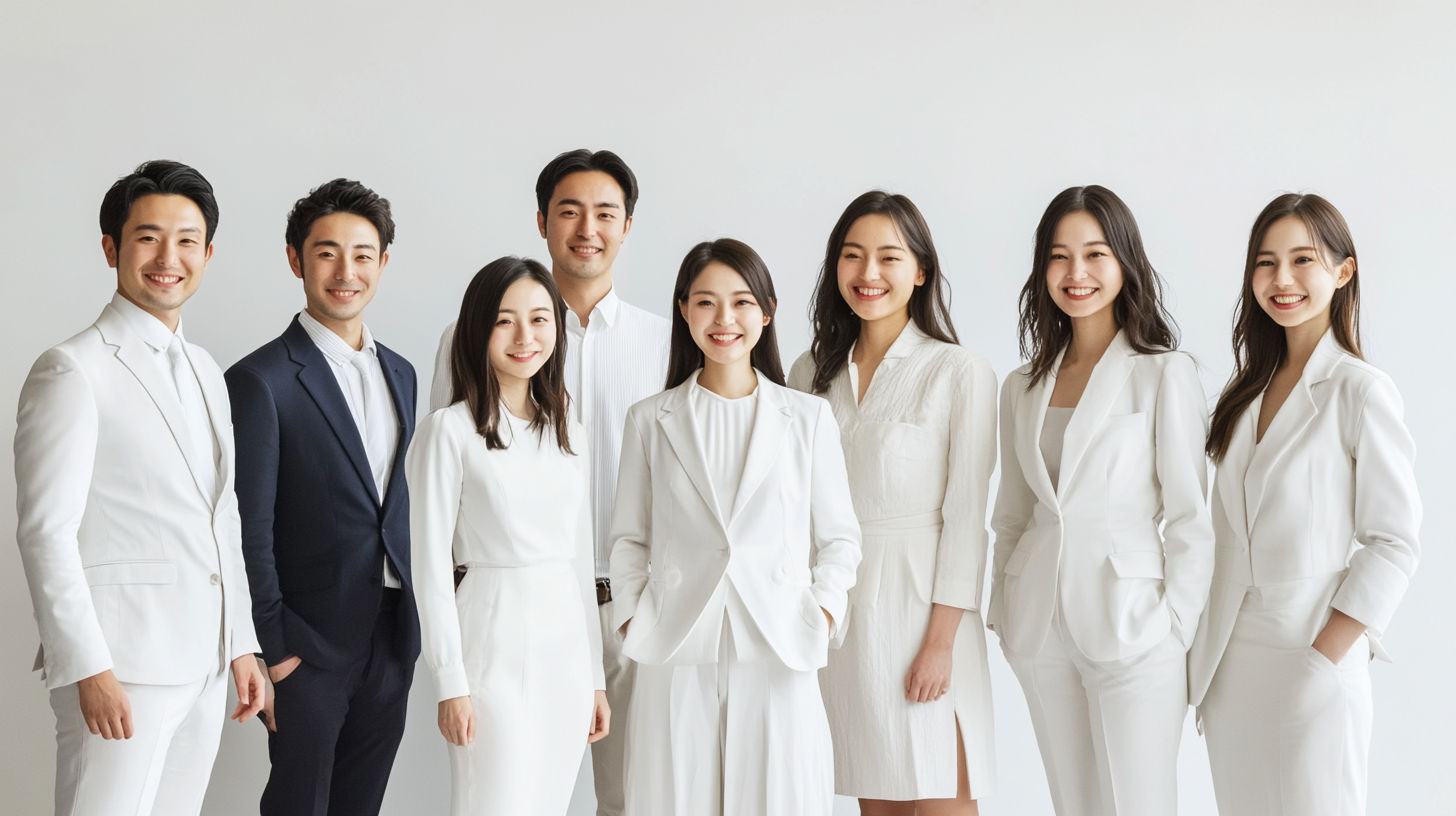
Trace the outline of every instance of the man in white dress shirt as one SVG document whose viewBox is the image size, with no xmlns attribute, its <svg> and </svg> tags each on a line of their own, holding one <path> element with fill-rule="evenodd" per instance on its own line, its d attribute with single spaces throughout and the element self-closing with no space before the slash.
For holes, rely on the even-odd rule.
<svg viewBox="0 0 1456 816">
<path fill-rule="evenodd" d="M 21 392 L 15 444 L 19 544 L 42 640 L 36 668 L 42 670 L 57 720 L 56 813 L 68 816 L 199 814 L 219 742 L 230 666 L 240 699 L 232 718 L 245 721 L 263 705 L 263 678 L 252 654 L 257 650 L 239 539 L 229 407 L 221 372 L 208 353 L 183 339 L 180 308 L 197 289 L 211 256 L 218 211 L 211 186 L 196 170 L 176 162 L 152 161 L 114 183 L 101 207 L 102 249 L 117 274 L 117 293 L 92 327 L 40 355 Z"/>
<path fill-rule="evenodd" d="M 608 701 L 612 714 L 610 735 L 592 745 L 594 780 L 599 816 L 617 816 L 623 812 L 623 763 L 627 712 L 635 677 L 635 664 L 621 653 L 622 636 L 613 628 L 608 543 L 624 424 L 630 406 L 663 390 L 671 335 L 669 320 L 621 301 L 614 290 L 613 269 L 618 252 L 630 232 L 638 191 L 636 177 L 615 153 L 581 149 L 560 154 L 544 168 L 537 180 L 537 225 L 551 256 L 553 277 L 569 310 L 565 367 L 572 417 L 585 426 L 592 463 L 592 499 L 596 573 Z M 431 394 L 431 410 L 448 406 L 452 401 L 449 362 L 454 323 L 441 337 Z M 664 306 L 672 295 L 664 290 Z"/>
</svg>

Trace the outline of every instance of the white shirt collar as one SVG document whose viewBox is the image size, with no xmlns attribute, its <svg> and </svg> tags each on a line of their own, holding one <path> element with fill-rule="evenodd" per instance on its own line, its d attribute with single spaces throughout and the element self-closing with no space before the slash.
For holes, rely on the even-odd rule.
<svg viewBox="0 0 1456 816">
<path fill-rule="evenodd" d="M 598 302 L 592 311 L 587 325 L 599 318 L 604 321 L 609 328 L 614 325 L 620 310 L 621 301 L 615 292 L 615 286 Z M 568 311 L 574 319 L 567 325 L 579 332 L 583 331 L 579 317 L 569 306 Z"/>
<path fill-rule="evenodd" d="M 184 339 L 180 318 L 175 333 L 169 330 L 161 320 L 141 308 L 117 292 L 110 303 L 121 315 L 131 331 L 156 351 L 167 351 L 174 336 Z"/>
<path fill-rule="evenodd" d="M 333 362 L 342 365 L 348 364 L 356 354 L 365 352 L 377 358 L 377 350 L 371 333 L 365 324 L 362 328 L 362 348 L 357 352 L 338 335 L 315 319 L 305 311 L 298 312 L 298 319 L 301 326 L 324 355 Z"/>
</svg>

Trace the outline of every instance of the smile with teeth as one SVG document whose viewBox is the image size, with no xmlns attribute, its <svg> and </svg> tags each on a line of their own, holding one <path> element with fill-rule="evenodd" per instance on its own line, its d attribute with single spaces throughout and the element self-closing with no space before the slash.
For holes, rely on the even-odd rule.
<svg viewBox="0 0 1456 816">
<path fill-rule="evenodd" d="M 717 334 L 708 334 L 709 338 L 716 344 L 725 346 L 730 345 L 743 336 L 741 334 L 727 333 L 719 333 Z"/>
<path fill-rule="evenodd" d="M 165 286 L 170 286 L 180 282 L 182 276 L 172 275 L 147 275 L 147 278 L 154 283 Z"/>
<path fill-rule="evenodd" d="M 526 362 L 534 358 L 539 353 L 535 351 L 531 351 L 529 352 L 525 352 L 507 353 L 507 356 L 518 362 Z"/>
<path fill-rule="evenodd" d="M 1079 299 L 1089 297 L 1097 291 L 1097 287 L 1081 286 L 1079 287 L 1065 287 L 1064 291 L 1070 298 Z"/>
<path fill-rule="evenodd" d="M 1302 301 L 1307 297 L 1302 295 L 1289 294 L 1287 295 L 1275 295 L 1272 299 L 1276 304 L 1285 305 L 1292 305 Z"/>
<path fill-rule="evenodd" d="M 889 291 L 885 288 L 865 287 L 855 287 L 854 289 L 857 295 L 862 299 L 874 299 L 884 295 Z"/>
<path fill-rule="evenodd" d="M 582 246 L 572 247 L 572 251 L 578 254 L 589 255 L 594 255 L 600 253 L 601 249 L 596 247 Z"/>
<path fill-rule="evenodd" d="M 329 289 L 328 292 L 334 298 L 347 300 L 352 298 L 359 293 L 359 290 L 345 289 Z"/>
</svg>

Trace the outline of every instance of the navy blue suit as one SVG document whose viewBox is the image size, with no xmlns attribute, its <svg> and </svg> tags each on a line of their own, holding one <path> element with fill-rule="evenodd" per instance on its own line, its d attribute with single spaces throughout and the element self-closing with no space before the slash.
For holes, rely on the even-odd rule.
<svg viewBox="0 0 1456 816">
<path fill-rule="evenodd" d="M 290 814 L 349 816 L 377 814 L 403 730 L 407 697 L 421 643 L 418 617 L 411 589 L 409 524 L 404 459 L 414 429 L 417 388 L 414 369 L 405 359 L 376 342 L 376 349 L 400 424 L 398 444 L 384 497 L 379 497 L 361 436 L 330 364 L 295 318 L 283 335 L 239 361 L 226 372 L 237 446 L 237 492 L 254 621 L 265 662 L 271 666 L 297 655 L 303 664 L 274 687 L 277 730 L 268 736 L 272 771 L 260 805 L 263 816 Z M 383 588 L 383 566 L 386 553 L 403 585 L 402 591 Z"/>
</svg>

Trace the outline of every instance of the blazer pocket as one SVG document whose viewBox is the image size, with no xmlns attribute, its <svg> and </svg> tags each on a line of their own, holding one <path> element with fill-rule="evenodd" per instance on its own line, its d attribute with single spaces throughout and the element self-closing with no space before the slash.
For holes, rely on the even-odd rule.
<svg viewBox="0 0 1456 816">
<path fill-rule="evenodd" d="M 131 561 L 97 564 L 84 568 L 85 577 L 89 586 L 129 584 L 143 584 L 162 585 L 176 583 L 176 566 L 174 562 L 154 560 L 152 561 Z"/>
<path fill-rule="evenodd" d="M 1108 557 L 1114 571 L 1119 578 L 1139 578 L 1164 579 L 1164 557 L 1161 552 L 1145 551 L 1111 553 Z"/>
</svg>

